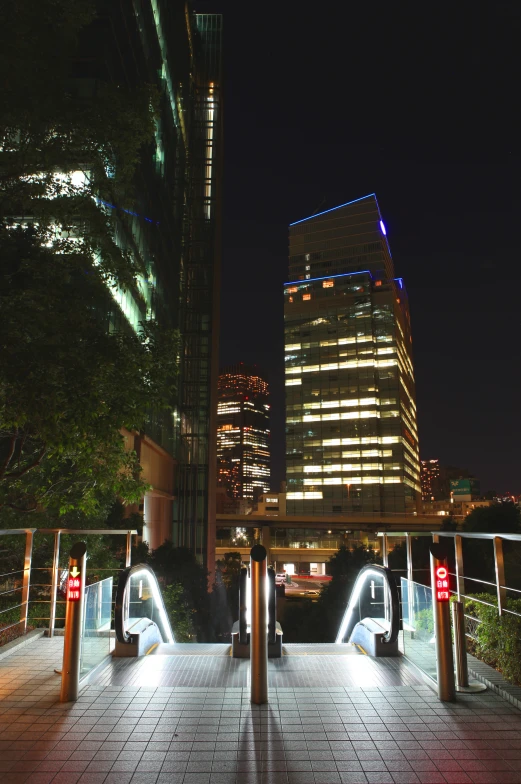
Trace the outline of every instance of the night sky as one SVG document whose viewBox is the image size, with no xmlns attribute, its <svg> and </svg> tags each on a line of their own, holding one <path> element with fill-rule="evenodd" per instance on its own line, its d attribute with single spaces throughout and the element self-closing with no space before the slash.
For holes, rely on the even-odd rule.
<svg viewBox="0 0 521 784">
<path fill-rule="evenodd" d="M 520 80 L 521 2 L 412 3 L 371 0 L 308 4 L 292 2 L 251 4 L 219 1 L 196 3 L 196 10 L 222 12 L 225 16 L 225 183 L 221 334 L 221 363 L 254 362 L 267 374 L 272 394 L 272 490 L 284 479 L 283 282 L 287 280 L 287 223 L 375 191 L 386 225 L 397 276 L 403 276 L 410 297 L 421 455 L 471 470 L 482 481 L 482 490 L 521 492 L 520 459 L 520 274 L 521 252 Z"/>
</svg>

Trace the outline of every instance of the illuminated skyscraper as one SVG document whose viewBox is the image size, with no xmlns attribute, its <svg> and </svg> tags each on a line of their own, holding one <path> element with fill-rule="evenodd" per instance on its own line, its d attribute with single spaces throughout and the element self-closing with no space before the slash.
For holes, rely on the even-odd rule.
<svg viewBox="0 0 521 784">
<path fill-rule="evenodd" d="M 302 515 L 415 512 L 420 506 L 420 475 L 409 305 L 402 278 L 395 278 L 394 267 L 376 196 L 373 194 L 299 221 L 290 226 L 289 283 L 285 284 L 286 418 L 287 513 Z"/>
<path fill-rule="evenodd" d="M 421 460 L 421 485 L 422 501 L 432 501 L 441 499 L 441 495 L 440 490 L 441 486 L 440 475 L 440 466 L 439 459 Z"/>
<path fill-rule="evenodd" d="M 248 368 L 242 362 L 237 365 L 223 369 L 219 377 L 218 392 L 217 435 L 217 459 L 218 485 L 226 489 L 230 497 L 240 499 L 252 499 L 270 489 L 270 465 L 268 383 L 259 376 L 255 368 Z"/>
</svg>

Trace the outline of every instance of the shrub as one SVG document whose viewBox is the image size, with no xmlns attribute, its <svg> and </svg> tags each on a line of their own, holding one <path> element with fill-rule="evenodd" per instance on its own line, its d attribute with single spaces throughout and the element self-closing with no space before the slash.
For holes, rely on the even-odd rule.
<svg viewBox="0 0 521 784">
<path fill-rule="evenodd" d="M 497 607 L 497 598 L 489 594 L 477 594 L 465 600 L 465 612 L 480 621 L 476 625 L 475 640 L 470 641 L 469 649 L 476 657 L 500 671 L 506 679 L 521 685 L 521 617 L 505 613 L 499 617 Z M 504 604 L 505 609 L 521 614 L 521 599 L 507 598 Z M 488 602 L 486 606 L 477 600 Z"/>
</svg>

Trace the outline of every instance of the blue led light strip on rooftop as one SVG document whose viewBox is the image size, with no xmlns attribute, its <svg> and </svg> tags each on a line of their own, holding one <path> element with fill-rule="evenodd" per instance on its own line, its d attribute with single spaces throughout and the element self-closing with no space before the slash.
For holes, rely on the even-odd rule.
<svg viewBox="0 0 521 784">
<path fill-rule="evenodd" d="M 365 196 L 337 206 L 324 211 L 319 213 L 314 214 L 306 218 L 293 222 L 288 225 L 293 226 L 310 219 L 315 218 L 322 215 L 360 201 L 372 197 L 376 197 L 376 193 L 372 193 Z"/>
<path fill-rule="evenodd" d="M 326 276 L 312 279 L 308 279 L 300 280 L 292 282 L 284 283 L 284 286 L 295 285 L 304 285 L 314 281 L 327 280 L 340 277 L 344 277 L 363 274 L 369 274 L 370 278 L 374 278 L 369 270 L 362 271 L 352 272 Z"/>
</svg>

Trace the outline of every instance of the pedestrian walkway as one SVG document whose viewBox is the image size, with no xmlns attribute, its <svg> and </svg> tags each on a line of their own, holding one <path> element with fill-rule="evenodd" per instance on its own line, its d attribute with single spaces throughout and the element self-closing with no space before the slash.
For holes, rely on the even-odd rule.
<svg viewBox="0 0 521 784">
<path fill-rule="evenodd" d="M 224 656 L 159 656 L 114 660 L 83 690 L 77 703 L 58 703 L 60 679 L 52 670 L 61 666 L 62 640 L 40 638 L 0 661 L 0 784 L 215 784 L 457 784 L 461 782 L 521 784 L 521 712 L 490 691 L 474 696 L 460 696 L 455 704 L 443 703 L 403 659 L 374 660 L 362 655 L 341 656 L 318 652 L 297 652 L 269 662 L 270 700 L 266 706 L 252 706 L 249 699 L 248 662 Z"/>
</svg>

